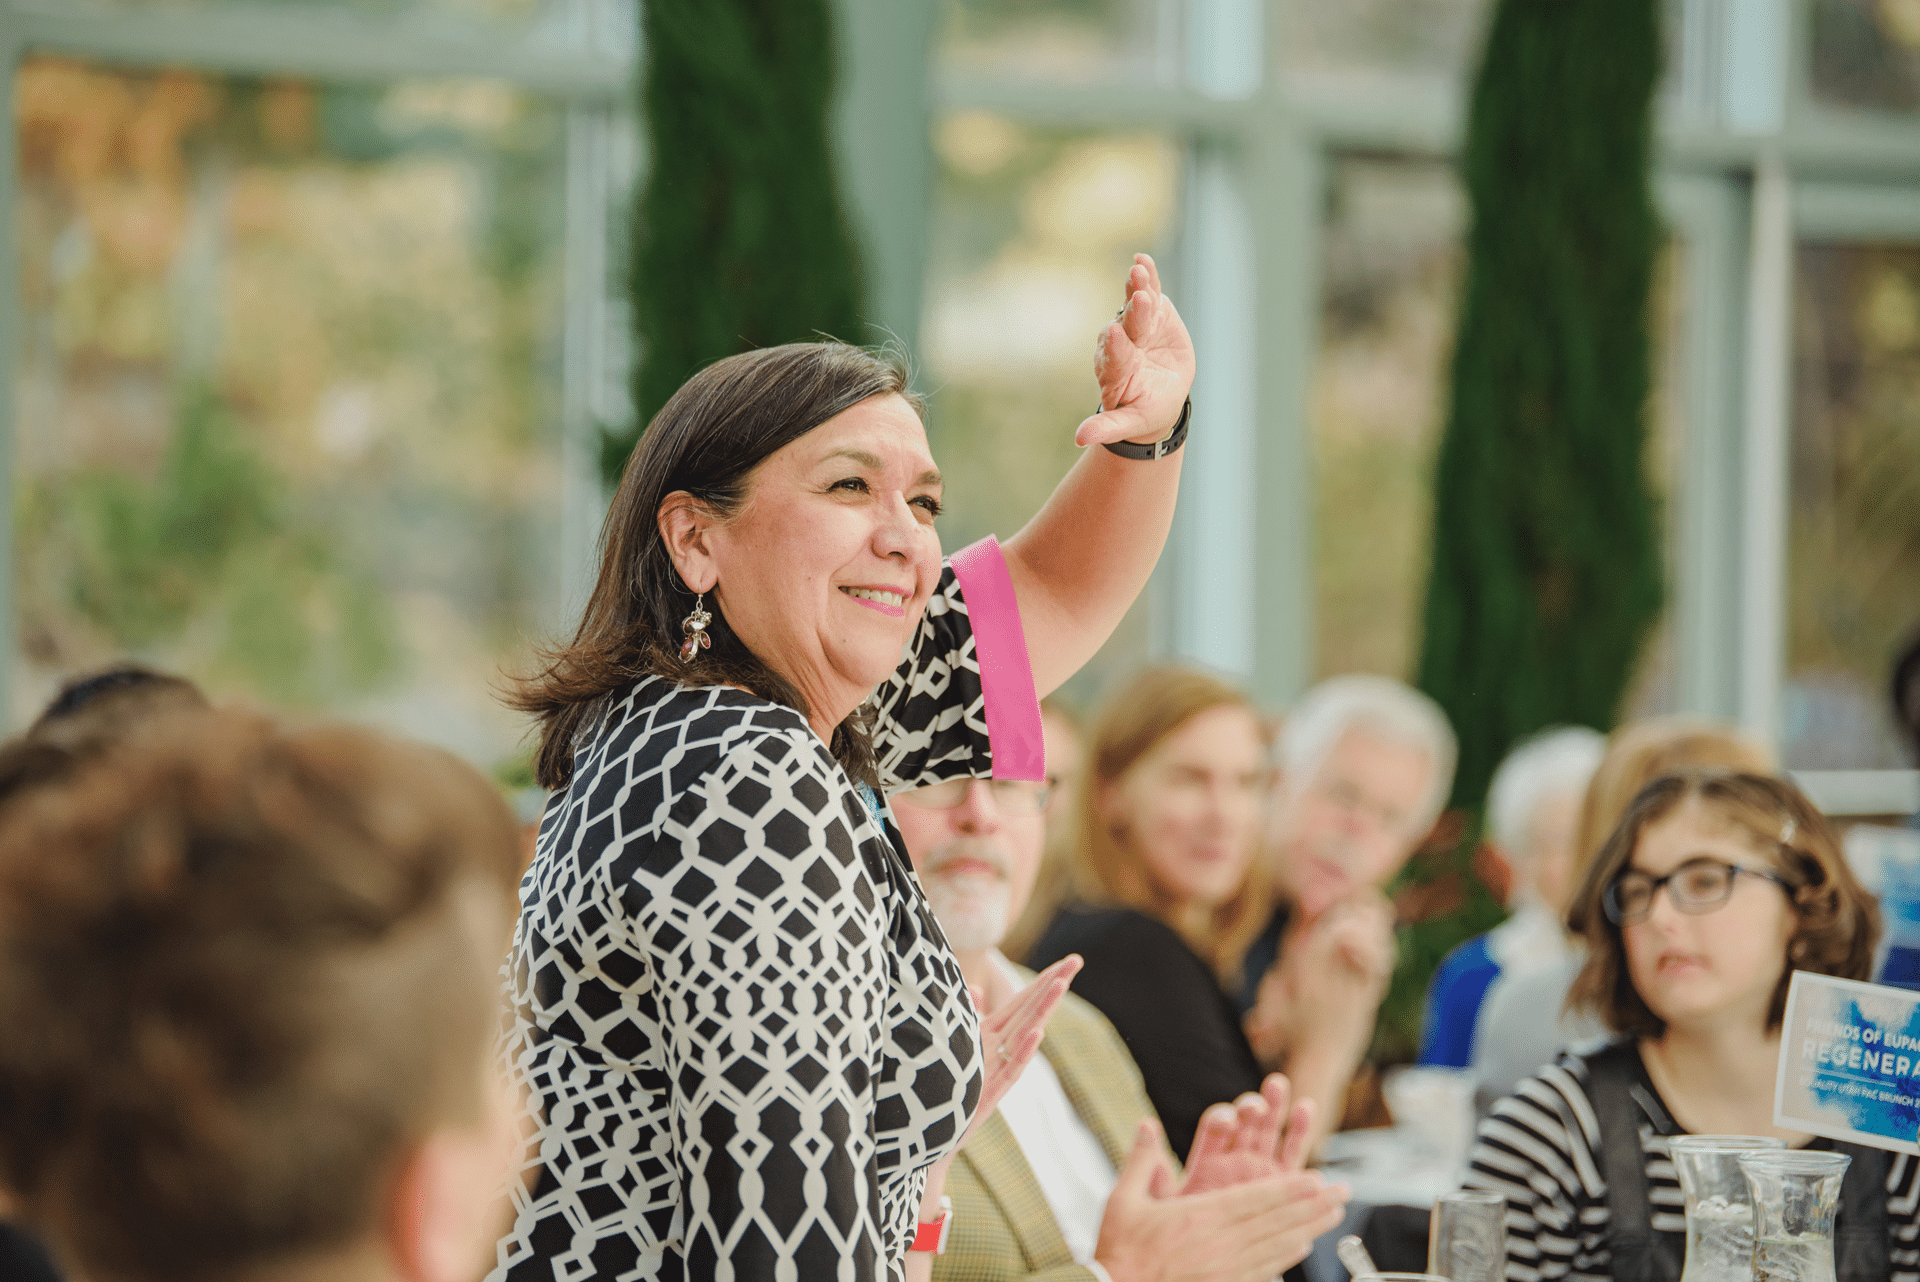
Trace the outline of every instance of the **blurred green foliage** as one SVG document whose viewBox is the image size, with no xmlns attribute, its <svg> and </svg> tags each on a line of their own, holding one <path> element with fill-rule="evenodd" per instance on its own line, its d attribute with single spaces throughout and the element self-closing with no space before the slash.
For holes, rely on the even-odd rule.
<svg viewBox="0 0 1920 1282">
<path fill-rule="evenodd" d="M 1401 904 L 1426 900 L 1420 911 L 1404 912 L 1397 971 L 1376 1033 L 1375 1051 L 1389 1062 L 1413 1055 L 1425 987 L 1445 952 L 1498 922 L 1505 913 L 1473 866 L 1485 792 L 1498 761 L 1523 736 L 1555 723 L 1611 728 L 1664 598 L 1658 512 L 1645 467 L 1651 367 L 1649 306 L 1660 236 L 1650 190 L 1652 103 L 1660 67 L 1660 15 L 1657 0 L 1499 0 L 1474 85 L 1463 167 L 1472 216 L 1446 426 L 1436 468 L 1432 556 L 1417 681 L 1447 711 L 1461 742 L 1452 798 L 1461 822 L 1449 850 L 1413 862 L 1397 887 Z"/>
<path fill-rule="evenodd" d="M 393 622 L 380 584 L 334 553 L 323 514 L 301 504 L 289 485 L 247 438 L 236 416 L 204 388 L 183 396 L 172 434 L 151 477 L 126 467 L 92 464 L 52 478 L 28 480 L 17 502 L 22 542 L 68 549 L 62 582 L 74 613 L 123 650 L 151 654 L 191 631 L 212 639 L 222 669 L 269 699 L 315 703 L 331 689 L 366 690 L 391 669 L 397 656 Z"/>
<path fill-rule="evenodd" d="M 1445 708 L 1461 740 L 1453 804 L 1478 808 L 1497 763 L 1516 740 L 1550 724 L 1611 727 L 1664 597 L 1658 516 L 1645 465 L 1650 382 L 1650 298 L 1659 239 L 1649 182 L 1652 100 L 1660 65 L 1660 17 L 1656 0 L 1500 0 L 1474 87 L 1464 168 L 1473 214 L 1447 420 L 1436 473 L 1433 549 L 1417 683 Z"/>
<path fill-rule="evenodd" d="M 652 163 L 636 217 L 632 285 L 640 354 L 635 373 L 635 424 L 605 436 L 601 467 L 609 484 L 616 483 L 641 429 L 689 376 L 717 359 L 753 348 L 825 337 L 864 343 L 861 274 L 852 235 L 839 201 L 828 119 L 835 64 L 831 0 L 651 0 L 644 10 L 646 59 L 642 105 Z"/>
</svg>

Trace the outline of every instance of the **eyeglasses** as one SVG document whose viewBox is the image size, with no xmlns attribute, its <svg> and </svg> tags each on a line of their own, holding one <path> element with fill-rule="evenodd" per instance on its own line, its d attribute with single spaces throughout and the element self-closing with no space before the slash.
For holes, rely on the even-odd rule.
<svg viewBox="0 0 1920 1282">
<path fill-rule="evenodd" d="M 965 803 L 974 784 L 979 783 L 988 789 L 997 810 L 1003 815 L 1013 817 L 1038 815 L 1045 810 L 1052 793 L 1053 780 L 1042 782 L 998 779 L 982 780 L 962 778 L 895 794 L 893 799 L 916 808 L 942 810 L 953 809 Z"/>
<path fill-rule="evenodd" d="M 1744 874 L 1773 882 L 1791 893 L 1794 886 L 1783 877 L 1770 871 L 1746 867 L 1713 858 L 1701 857 L 1688 860 L 1666 876 L 1654 878 L 1635 870 L 1625 871 L 1606 888 L 1602 903 L 1608 919 L 1619 926 L 1643 921 L 1651 911 L 1655 894 L 1665 886 L 1674 907 L 1684 913 L 1698 915 L 1711 912 L 1729 901 L 1737 876 Z"/>
</svg>

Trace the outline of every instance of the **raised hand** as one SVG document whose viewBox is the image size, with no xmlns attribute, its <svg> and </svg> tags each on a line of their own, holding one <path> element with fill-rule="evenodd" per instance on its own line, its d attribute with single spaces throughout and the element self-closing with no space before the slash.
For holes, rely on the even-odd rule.
<svg viewBox="0 0 1920 1282">
<path fill-rule="evenodd" d="M 1164 438 L 1174 429 L 1194 378 L 1195 358 L 1191 339 L 1174 305 L 1161 292 L 1157 268 L 1149 255 L 1137 254 L 1129 273 L 1125 301 L 1121 313 L 1104 327 L 1095 356 L 1095 372 L 1100 388 L 1102 411 L 1084 420 L 1076 433 L 1076 443 L 1082 446 L 1128 440 L 1147 444 Z"/>
<path fill-rule="evenodd" d="M 1292 1087 L 1285 1076 L 1276 1072 L 1265 1079 L 1260 1093 L 1246 1093 L 1234 1102 L 1215 1105 L 1204 1114 L 1186 1163 L 1182 1193 L 1199 1193 L 1302 1169 L 1316 1109 L 1312 1101 L 1303 1099 L 1289 1105 Z"/>
<path fill-rule="evenodd" d="M 969 1129 L 980 1125 L 1013 1086 L 1043 1039 L 1046 1022 L 1063 998 L 1083 962 L 1079 955 L 1069 955 L 1046 969 L 1016 995 L 980 1023 L 984 1074 L 982 1094 Z"/>
</svg>

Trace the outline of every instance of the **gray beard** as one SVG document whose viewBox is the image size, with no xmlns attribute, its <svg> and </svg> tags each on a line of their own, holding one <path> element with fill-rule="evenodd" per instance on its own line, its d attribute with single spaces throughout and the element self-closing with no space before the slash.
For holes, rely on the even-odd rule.
<svg viewBox="0 0 1920 1282">
<path fill-rule="evenodd" d="M 954 878 L 936 876 L 924 879 L 923 888 L 929 903 L 954 952 L 981 952 L 998 946 L 1009 927 L 1008 915 L 1009 897 L 1004 882 L 982 877 Z"/>
</svg>

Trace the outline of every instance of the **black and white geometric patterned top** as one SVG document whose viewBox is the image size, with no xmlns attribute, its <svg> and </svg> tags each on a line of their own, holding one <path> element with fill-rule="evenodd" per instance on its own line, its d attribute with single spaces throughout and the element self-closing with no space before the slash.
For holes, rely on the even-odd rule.
<svg viewBox="0 0 1920 1282">
<path fill-rule="evenodd" d="M 531 1113 L 521 1179 L 510 1191 L 516 1219 L 489 1282 L 573 1282 L 577 1279 L 867 1280 L 898 1276 L 930 1165 L 958 1143 L 981 1090 L 977 1022 L 960 973 L 896 841 L 799 713 L 737 690 L 645 678 L 617 698 L 544 816 L 505 978 L 513 1016 L 503 1052 Z M 994 772 L 974 626 L 950 564 L 897 671 L 876 694 L 875 753 L 888 790 Z M 985 560 L 1011 602 L 996 544 Z"/>
</svg>

